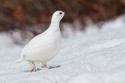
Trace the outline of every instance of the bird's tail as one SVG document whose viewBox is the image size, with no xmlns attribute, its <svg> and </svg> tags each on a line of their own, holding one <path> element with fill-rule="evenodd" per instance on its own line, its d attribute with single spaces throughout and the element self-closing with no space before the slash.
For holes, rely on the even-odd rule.
<svg viewBox="0 0 125 83">
<path fill-rule="evenodd" d="M 22 54 L 21 53 L 21 57 L 15 62 L 18 63 L 22 62 L 25 58 L 23 57 L 26 57 Z"/>
<path fill-rule="evenodd" d="M 17 60 L 16 63 L 19 63 L 23 61 L 23 59 L 21 58 Z"/>
</svg>

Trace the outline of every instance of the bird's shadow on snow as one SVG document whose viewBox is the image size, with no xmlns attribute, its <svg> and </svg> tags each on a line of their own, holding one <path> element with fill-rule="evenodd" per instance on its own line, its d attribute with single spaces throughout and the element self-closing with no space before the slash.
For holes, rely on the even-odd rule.
<svg viewBox="0 0 125 83">
<path fill-rule="evenodd" d="M 60 65 L 56 66 L 50 66 L 48 69 L 58 68 L 62 66 Z"/>
<path fill-rule="evenodd" d="M 62 66 L 60 65 L 56 66 L 49 66 L 48 69 L 58 68 Z M 26 70 L 23 72 L 32 72 L 32 70 Z M 43 69 L 38 68 L 37 67 L 36 72 L 41 70 Z"/>
</svg>

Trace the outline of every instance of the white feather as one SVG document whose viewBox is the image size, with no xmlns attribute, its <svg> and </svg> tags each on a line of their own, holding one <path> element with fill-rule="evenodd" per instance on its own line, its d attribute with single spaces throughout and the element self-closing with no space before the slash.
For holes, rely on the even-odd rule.
<svg viewBox="0 0 125 83">
<path fill-rule="evenodd" d="M 59 26 L 60 22 L 60 21 L 63 17 L 64 16 L 64 12 L 60 11 L 56 11 L 53 15 L 51 21 L 50 27 L 44 32 L 43 33 L 38 35 L 31 40 L 23 49 L 21 53 L 21 59 L 18 61 L 22 61 L 22 59 L 29 61 L 40 62 L 47 62 L 51 59 L 57 54 L 60 49 L 61 45 L 61 35 Z M 62 14 L 58 14 L 61 12 L 62 12 Z"/>
</svg>

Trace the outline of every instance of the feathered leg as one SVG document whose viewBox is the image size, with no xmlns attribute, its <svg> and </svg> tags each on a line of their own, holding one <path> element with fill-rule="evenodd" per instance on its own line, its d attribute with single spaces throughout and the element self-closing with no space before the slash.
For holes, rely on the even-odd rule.
<svg viewBox="0 0 125 83">
<path fill-rule="evenodd" d="M 47 63 L 46 62 L 42 62 L 42 70 L 44 70 L 49 69 L 47 67 Z"/>
<path fill-rule="evenodd" d="M 36 67 L 34 62 L 32 61 L 28 61 L 31 66 L 31 71 L 34 72 L 36 71 Z"/>
</svg>

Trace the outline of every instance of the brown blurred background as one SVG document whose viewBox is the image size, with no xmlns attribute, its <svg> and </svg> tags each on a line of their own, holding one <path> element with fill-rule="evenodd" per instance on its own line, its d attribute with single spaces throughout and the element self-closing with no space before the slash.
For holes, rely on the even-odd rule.
<svg viewBox="0 0 125 83">
<path fill-rule="evenodd" d="M 51 16 L 52 15 L 54 11 L 59 10 L 65 11 L 67 13 L 62 21 L 62 23 L 69 23 L 73 24 L 76 20 L 79 21 L 82 26 L 83 26 L 82 29 L 84 29 L 84 25 L 86 25 L 86 21 L 87 19 L 91 19 L 93 22 L 98 23 L 112 19 L 120 15 L 125 14 L 125 0 L 0 0 L 0 32 L 3 31 L 20 30 L 24 31 L 28 30 L 34 33 L 34 34 L 38 34 L 37 33 L 35 30 L 35 28 L 40 28 L 41 30 L 45 30 L 50 22 Z M 36 25 L 41 26 L 43 27 L 34 27 L 32 27 Z M 34 30 L 32 29 L 34 28 Z"/>
</svg>

